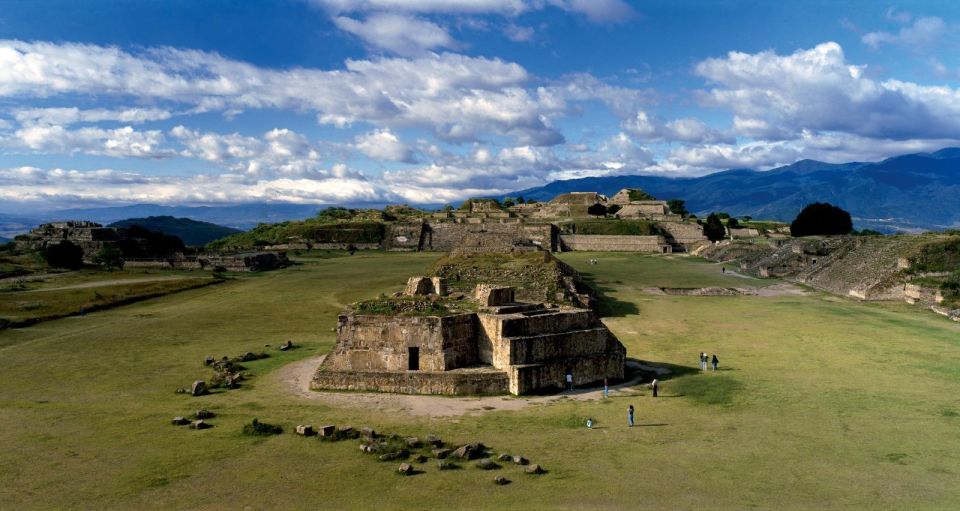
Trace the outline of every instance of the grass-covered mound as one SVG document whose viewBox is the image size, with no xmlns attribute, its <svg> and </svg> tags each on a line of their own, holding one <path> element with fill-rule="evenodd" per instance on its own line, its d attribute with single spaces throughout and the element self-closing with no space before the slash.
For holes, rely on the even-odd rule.
<svg viewBox="0 0 960 511">
<path fill-rule="evenodd" d="M 919 252 L 912 260 L 912 264 L 908 271 L 915 274 L 933 274 L 915 280 L 916 283 L 933 287 L 939 288 L 944 297 L 944 305 L 953 308 L 960 307 L 960 235 L 955 234 L 924 244 Z"/>
<path fill-rule="evenodd" d="M 388 206 L 382 210 L 372 209 L 350 209 L 338 207 L 325 208 L 314 217 L 300 221 L 289 221 L 272 224 L 261 224 L 251 230 L 216 240 L 207 245 L 207 250 L 218 251 L 238 251 L 253 250 L 265 246 L 294 242 L 309 243 L 372 244 L 380 243 L 384 237 L 387 224 L 391 222 L 405 222 L 421 218 L 425 212 L 404 205 Z"/>
<path fill-rule="evenodd" d="M 444 316 L 461 313 L 475 308 L 472 303 L 461 296 L 457 298 L 451 298 L 435 299 L 438 297 L 410 297 L 406 296 L 396 297 L 381 296 L 380 298 L 358 302 L 353 305 L 353 309 L 357 314 L 368 315 L 407 316 Z"/>
<path fill-rule="evenodd" d="M 598 220 L 582 220 L 566 223 L 561 225 L 561 231 L 565 234 L 600 235 L 635 235 L 639 236 L 650 235 L 663 235 L 663 230 L 654 222 L 642 220 L 596 219 Z"/>
<path fill-rule="evenodd" d="M 530 252 L 532 253 L 496 254 L 475 254 L 445 257 L 437 261 L 432 270 L 434 275 L 446 278 L 449 286 L 452 290 L 470 293 L 477 284 L 492 284 L 515 287 L 517 299 L 527 301 L 572 302 L 572 296 L 567 290 L 565 279 L 573 279 L 579 282 L 574 271 L 567 265 L 546 252 Z"/>
</svg>

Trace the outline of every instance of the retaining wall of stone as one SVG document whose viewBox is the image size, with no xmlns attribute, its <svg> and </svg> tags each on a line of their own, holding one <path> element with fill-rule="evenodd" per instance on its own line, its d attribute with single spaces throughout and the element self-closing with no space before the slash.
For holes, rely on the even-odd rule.
<svg viewBox="0 0 960 511">
<path fill-rule="evenodd" d="M 316 390 L 330 390 L 372 391 L 413 394 L 459 395 L 496 394 L 505 394 L 509 391 L 508 373 L 497 371 L 428 372 L 420 371 L 328 371 L 320 370 L 315 374 L 310 387 Z"/>
<path fill-rule="evenodd" d="M 662 236 L 601 235 L 566 235 L 560 235 L 560 245 L 564 250 L 577 251 L 609 251 L 655 253 L 671 253 L 671 248 Z"/>
<path fill-rule="evenodd" d="M 471 313 L 443 317 L 431 316 L 424 317 L 365 315 L 340 315 L 338 323 L 338 342 L 334 352 L 325 361 L 324 366 L 337 371 L 363 370 L 400 371 L 408 369 L 410 347 L 419 348 L 419 367 L 421 371 L 442 371 L 477 364 L 476 331 L 476 315 Z"/>
</svg>

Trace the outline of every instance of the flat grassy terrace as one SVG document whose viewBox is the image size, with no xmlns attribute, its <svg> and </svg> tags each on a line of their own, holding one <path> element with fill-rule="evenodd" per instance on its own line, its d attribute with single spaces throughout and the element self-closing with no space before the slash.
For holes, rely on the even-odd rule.
<svg viewBox="0 0 960 511">
<path fill-rule="evenodd" d="M 0 508 L 21 509 L 416 509 L 865 509 L 950 509 L 960 507 L 960 441 L 960 363 L 960 325 L 900 304 L 862 304 L 827 295 L 702 297 L 647 295 L 643 287 L 749 286 L 769 283 L 720 274 L 718 266 L 692 258 L 578 253 L 561 256 L 593 279 L 619 307 L 606 321 L 627 347 L 629 356 L 674 368 L 659 398 L 652 398 L 644 386 L 620 392 L 607 400 L 564 400 L 514 411 L 493 410 L 466 416 L 427 419 L 391 409 L 338 407 L 294 396 L 277 376 L 279 367 L 330 349 L 337 314 L 344 304 L 401 289 L 408 276 L 425 272 L 440 254 L 358 253 L 353 256 L 320 253 L 301 258 L 299 266 L 99 312 L 0 332 Z M 551 471 L 536 479 L 507 466 L 502 472 L 515 482 L 501 488 L 492 484 L 493 473 L 472 468 L 440 472 L 429 462 L 423 474 L 405 478 L 394 475 L 395 463 L 381 463 L 360 455 L 355 442 L 325 443 L 291 434 L 296 423 L 368 425 L 383 431 L 423 436 L 432 432 L 450 441 L 482 441 L 500 451 L 522 454 Z M 193 399 L 173 391 L 211 373 L 202 363 L 205 356 L 237 355 L 248 351 L 267 351 L 272 357 L 244 364 L 254 376 L 240 388 Z M 188 415 L 202 407 L 217 413 L 212 430 L 194 431 L 168 424 L 173 415 Z M 241 426 L 253 418 L 285 427 L 284 435 L 266 438 L 242 437 Z M 695 368 L 699 351 L 718 354 L 722 371 L 700 374 Z M 624 412 L 629 404 L 636 406 L 638 427 L 627 429 Z M 286 353 L 275 348 L 288 338 L 301 347 Z M 582 426 L 586 416 L 595 419 L 594 431 Z"/>
</svg>

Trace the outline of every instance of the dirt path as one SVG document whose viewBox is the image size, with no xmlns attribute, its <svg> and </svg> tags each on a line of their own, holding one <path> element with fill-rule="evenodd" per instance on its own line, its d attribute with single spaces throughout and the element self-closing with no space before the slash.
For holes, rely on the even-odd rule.
<svg viewBox="0 0 960 511">
<path fill-rule="evenodd" d="M 339 407 L 375 408 L 380 411 L 430 417 L 448 417 L 479 414 L 496 410 L 518 410 L 531 406 L 549 404 L 569 399 L 580 400 L 591 400 L 602 399 L 602 388 L 582 389 L 551 396 L 518 397 L 512 396 L 464 397 L 355 392 L 331 392 L 311 391 L 309 385 L 315 371 L 326 355 L 320 355 L 289 364 L 280 368 L 273 376 L 279 380 L 282 387 L 300 398 Z M 642 381 L 642 375 L 636 375 L 630 380 L 609 388 L 611 395 L 630 395 L 634 393 L 633 387 Z M 637 370 L 660 375 L 670 373 L 664 368 L 644 365 L 630 361 L 628 365 Z"/>
</svg>

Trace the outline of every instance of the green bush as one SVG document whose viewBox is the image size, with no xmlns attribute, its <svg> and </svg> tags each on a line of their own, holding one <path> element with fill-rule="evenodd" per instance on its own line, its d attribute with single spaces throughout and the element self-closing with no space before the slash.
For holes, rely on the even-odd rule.
<svg viewBox="0 0 960 511">
<path fill-rule="evenodd" d="M 251 423 L 245 424 L 243 427 L 242 434 L 250 436 L 267 436 L 281 434 L 283 430 L 280 426 L 273 425 L 261 422 L 258 419 L 254 418 Z"/>
</svg>

